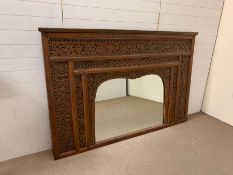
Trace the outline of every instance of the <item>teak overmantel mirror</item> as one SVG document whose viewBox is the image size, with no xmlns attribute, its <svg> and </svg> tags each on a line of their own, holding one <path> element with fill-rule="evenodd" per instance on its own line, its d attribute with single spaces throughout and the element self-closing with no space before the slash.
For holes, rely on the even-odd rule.
<svg viewBox="0 0 233 175">
<path fill-rule="evenodd" d="M 38 28 L 42 35 L 44 57 L 51 126 L 54 158 L 58 159 L 133 137 L 180 123 L 187 120 L 187 114 L 192 62 L 194 44 L 196 33 L 186 32 L 131 31 L 127 30 L 105 30 L 83 29 L 60 29 Z M 123 87 L 122 93 L 126 94 L 124 97 L 100 100 L 98 94 L 100 90 L 103 96 L 110 95 L 115 95 L 120 87 Z M 161 90 L 159 97 L 163 101 L 155 100 L 157 88 Z M 150 117 L 149 119 L 145 113 L 150 110 Z M 156 87 L 159 81 L 161 87 Z M 126 91 L 123 90 L 126 84 Z M 111 121 L 113 116 L 115 121 Z M 105 86 L 103 91 L 102 86 Z"/>
</svg>

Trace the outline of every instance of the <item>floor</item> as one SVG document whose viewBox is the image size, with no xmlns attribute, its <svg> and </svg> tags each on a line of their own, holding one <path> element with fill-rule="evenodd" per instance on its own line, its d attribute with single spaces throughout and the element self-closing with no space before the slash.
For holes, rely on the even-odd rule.
<svg viewBox="0 0 233 175">
<path fill-rule="evenodd" d="M 190 116 L 188 121 L 184 123 L 148 134 L 110 145 L 101 148 L 63 159 L 54 161 L 52 156 L 51 151 L 47 151 L 7 161 L 0 163 L 0 174 L 3 175 L 111 175 L 197 175 L 233 175 L 233 127 L 202 113 L 198 113 Z"/>
<path fill-rule="evenodd" d="M 163 104 L 155 101 L 145 99 L 132 96 L 124 96 L 126 97 L 117 98 L 96 102 L 96 121 L 95 119 L 96 125 L 96 141 L 100 141 L 117 136 L 131 132 L 162 124 L 163 120 Z"/>
</svg>

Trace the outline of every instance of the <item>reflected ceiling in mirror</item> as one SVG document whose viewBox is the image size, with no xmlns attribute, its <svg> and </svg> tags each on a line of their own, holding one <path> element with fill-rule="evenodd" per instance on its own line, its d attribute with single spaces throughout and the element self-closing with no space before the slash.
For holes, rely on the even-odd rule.
<svg viewBox="0 0 233 175">
<path fill-rule="evenodd" d="M 98 89 L 96 97 L 95 108 L 95 124 L 96 142 L 112 138 L 137 131 L 163 124 L 163 110 L 164 88 L 162 80 L 159 76 L 155 75 L 148 75 L 135 79 L 115 79 L 104 82 Z"/>
</svg>

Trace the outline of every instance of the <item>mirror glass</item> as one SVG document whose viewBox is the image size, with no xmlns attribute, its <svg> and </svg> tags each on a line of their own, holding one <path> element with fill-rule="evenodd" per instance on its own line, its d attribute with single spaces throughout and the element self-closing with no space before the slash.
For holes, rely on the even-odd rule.
<svg viewBox="0 0 233 175">
<path fill-rule="evenodd" d="M 148 75 L 135 79 L 115 79 L 107 81 L 100 85 L 97 91 L 96 97 L 95 108 L 95 126 L 96 142 L 119 136 L 151 127 L 162 124 L 163 122 L 163 112 L 164 90 L 162 79 L 156 75 Z"/>
</svg>

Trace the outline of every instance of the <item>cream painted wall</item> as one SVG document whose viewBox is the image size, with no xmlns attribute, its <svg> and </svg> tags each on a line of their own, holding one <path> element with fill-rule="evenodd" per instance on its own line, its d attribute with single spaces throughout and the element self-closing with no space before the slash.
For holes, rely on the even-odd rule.
<svg viewBox="0 0 233 175">
<path fill-rule="evenodd" d="M 233 126 L 233 51 L 233 0 L 226 0 L 224 6 L 219 30 L 216 44 L 213 58 L 212 62 L 206 90 L 204 100 L 202 107 L 202 111 L 223 121 Z"/>
<path fill-rule="evenodd" d="M 146 75 L 148 76 L 144 76 L 137 79 L 129 80 L 129 95 L 130 95 L 147 99 L 163 103 L 163 100 L 164 88 L 162 80 L 159 76 L 155 75 Z"/>
</svg>

